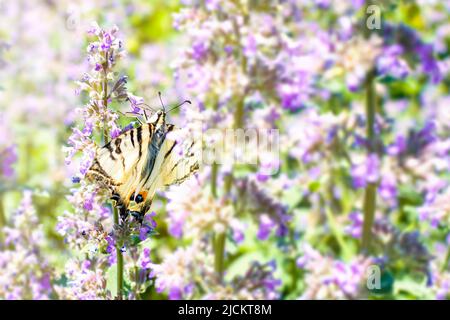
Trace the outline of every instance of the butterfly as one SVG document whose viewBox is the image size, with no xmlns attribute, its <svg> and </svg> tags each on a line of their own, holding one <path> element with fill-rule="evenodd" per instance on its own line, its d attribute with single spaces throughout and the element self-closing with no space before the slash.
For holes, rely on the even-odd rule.
<svg viewBox="0 0 450 320">
<path fill-rule="evenodd" d="M 198 142 L 193 139 L 180 141 L 174 138 L 178 129 L 172 124 L 166 123 L 166 113 L 165 108 L 155 112 L 149 119 L 145 113 L 146 122 L 136 127 L 122 133 L 102 147 L 96 150 L 96 155 L 86 177 L 100 186 L 109 189 L 123 220 L 127 218 L 130 214 L 141 222 L 145 214 L 150 208 L 154 196 L 157 190 L 174 184 L 180 184 L 200 168 L 201 149 Z"/>
</svg>

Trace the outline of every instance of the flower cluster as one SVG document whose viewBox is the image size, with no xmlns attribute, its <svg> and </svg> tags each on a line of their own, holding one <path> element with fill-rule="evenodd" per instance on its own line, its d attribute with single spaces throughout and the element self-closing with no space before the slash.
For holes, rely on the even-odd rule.
<svg viewBox="0 0 450 320">
<path fill-rule="evenodd" d="M 0 36 L 0 299 L 450 299 L 450 179 L 450 93 L 449 4 L 441 1 L 350 1 L 328 0 L 304 1 L 195 0 L 146 2 L 77 1 L 36 2 L 21 0 L 1 3 Z M 167 122 L 178 127 L 166 137 L 177 142 L 172 152 L 181 155 L 194 138 L 204 150 L 199 171 L 181 184 L 157 191 L 151 209 L 139 222 L 134 216 L 120 217 L 108 186 L 97 184 L 86 177 L 99 148 L 137 124 L 147 112 L 160 106 L 156 92 L 161 91 Z M 246 134 L 242 145 L 229 144 L 227 132 Z M 95 20 L 114 27 L 104 28 L 95 23 L 86 29 L 85 22 Z M 174 107 L 186 98 L 193 103 Z M 371 3 L 382 15 L 367 9 Z M 211 161 L 212 150 L 221 158 Z M 258 132 L 255 146 L 250 134 Z M 270 150 L 263 144 L 273 138 Z"/>
<path fill-rule="evenodd" d="M 316 250 L 309 246 L 305 246 L 303 255 L 297 259 L 297 266 L 306 272 L 305 281 L 309 285 L 300 298 L 303 299 L 362 299 L 367 297 L 368 293 L 366 284 L 368 267 L 374 263 L 372 258 L 358 257 L 348 263 L 325 256 Z"/>
<path fill-rule="evenodd" d="M 136 246 L 150 235 L 156 225 L 150 214 L 141 224 L 131 217 L 121 224 L 114 224 L 111 206 L 105 203 L 111 195 L 109 191 L 96 184 L 84 178 L 94 159 L 98 145 L 96 139 L 99 135 L 103 143 L 115 138 L 123 131 L 127 130 L 129 126 L 122 129 L 118 123 L 119 117 L 118 112 L 111 108 L 111 104 L 129 101 L 133 114 L 140 115 L 140 106 L 144 100 L 128 92 L 126 87 L 127 77 L 123 76 L 117 76 L 115 69 L 118 61 L 124 58 L 125 53 L 122 41 L 117 37 L 118 27 L 107 30 L 101 29 L 95 22 L 87 33 L 96 39 L 87 46 L 88 60 L 91 70 L 83 76 L 82 80 L 78 82 L 80 92 L 86 92 L 89 100 L 85 107 L 76 109 L 83 119 L 83 125 L 81 129 L 74 127 L 72 135 L 68 139 L 69 146 L 65 148 L 67 155 L 66 162 L 69 163 L 75 155 L 82 154 L 82 158 L 78 165 L 78 173 L 71 179 L 75 183 L 79 183 L 78 187 L 72 189 L 72 194 L 67 198 L 73 207 L 73 211 L 67 211 L 58 218 L 57 230 L 72 248 L 86 253 L 87 260 L 81 261 L 71 261 L 72 265 L 67 267 L 66 276 L 69 280 L 66 287 L 63 291 L 65 296 L 90 299 L 111 297 L 111 292 L 107 297 L 104 289 L 106 284 L 105 273 L 97 268 L 107 268 L 119 261 L 117 255 L 129 251 L 126 256 L 136 264 L 139 257 Z"/>
<path fill-rule="evenodd" d="M 218 281 L 217 276 L 214 270 L 214 256 L 209 245 L 203 241 L 195 241 L 189 246 L 184 248 L 180 248 L 164 258 L 162 262 L 158 264 L 150 263 L 149 266 L 152 271 L 150 276 L 155 278 L 155 287 L 158 292 L 166 292 L 169 298 L 174 300 L 194 298 L 209 299 L 276 299 L 280 296 L 278 291 L 281 281 L 274 276 L 274 271 L 277 269 L 274 263 L 261 264 L 257 262 L 252 263 L 249 267 L 242 275 L 238 275 L 225 282 Z"/>
<path fill-rule="evenodd" d="M 47 260 L 42 250 L 45 245 L 43 230 L 32 201 L 33 192 L 29 190 L 23 192 L 21 203 L 19 207 L 8 222 L 6 226 L 1 230 L 0 239 L 0 266 L 2 270 L 0 277 L 0 297 L 3 299 L 50 299 L 54 298 L 54 290 L 51 281 L 54 278 L 55 274 L 53 269 Z"/>
</svg>

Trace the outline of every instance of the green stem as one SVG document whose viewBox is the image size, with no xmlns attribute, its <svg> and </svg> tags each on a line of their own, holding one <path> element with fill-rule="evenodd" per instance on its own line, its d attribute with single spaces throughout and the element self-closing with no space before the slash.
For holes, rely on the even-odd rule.
<svg viewBox="0 0 450 320">
<path fill-rule="evenodd" d="M 122 300 L 123 296 L 123 280 L 124 268 L 123 257 L 121 249 L 121 243 L 116 238 L 116 246 L 117 268 L 117 298 L 118 300 Z M 120 223 L 119 218 L 119 214 L 116 206 L 113 203 L 113 217 L 114 225 L 118 227 Z M 104 134 L 105 143 L 108 143 L 108 137 Z"/>
<path fill-rule="evenodd" d="M 4 240 L 3 229 L 3 228 L 6 224 L 6 218 L 4 210 L 3 198 L 3 194 L 1 192 L 0 194 L 0 249 L 3 245 Z"/>
<path fill-rule="evenodd" d="M 244 122 L 244 101 L 242 98 L 237 105 L 234 116 L 234 129 L 243 128 Z"/>
<path fill-rule="evenodd" d="M 370 250 L 370 245 L 372 233 L 372 228 L 375 214 L 376 202 L 376 197 L 377 187 L 375 183 L 368 183 L 365 190 L 363 210 L 364 214 L 363 228 L 361 249 L 364 254 L 369 254 Z M 375 143 L 374 126 L 376 111 L 375 77 L 374 71 L 370 71 L 367 76 L 366 83 L 366 107 L 367 129 L 367 149 L 368 155 L 375 152 Z"/>
<path fill-rule="evenodd" d="M 219 278 L 220 283 L 221 282 L 223 281 L 224 267 L 224 256 L 225 248 L 226 232 L 224 232 L 217 234 L 214 238 L 214 243 L 215 265 L 215 270 Z"/>
<path fill-rule="evenodd" d="M 444 262 L 441 268 L 441 272 L 442 272 L 446 271 L 450 261 L 450 245 L 448 245 L 447 252 L 445 257 Z"/>
<path fill-rule="evenodd" d="M 123 296 L 123 278 L 124 268 L 123 257 L 121 249 L 121 244 L 116 240 L 116 245 L 117 267 L 117 298 L 118 300 L 122 300 Z M 119 224 L 119 214 L 117 209 L 114 205 L 113 210 L 113 214 L 114 224 L 118 226 Z"/>
<path fill-rule="evenodd" d="M 218 164 L 215 162 L 214 162 L 211 167 L 211 192 L 214 198 L 217 198 L 217 180 L 218 168 Z"/>
<path fill-rule="evenodd" d="M 122 301 L 123 295 L 123 284 L 124 264 L 123 257 L 121 249 L 121 244 L 116 238 L 116 246 L 117 268 L 117 299 Z M 108 104 L 108 82 L 107 78 L 108 58 L 108 54 L 106 51 L 105 58 L 105 62 L 103 66 L 104 74 L 103 84 L 102 88 L 103 92 L 103 102 L 105 109 Z M 113 215 L 114 225 L 119 226 L 120 223 L 119 218 L 119 214 L 117 208 L 113 203 Z M 108 133 L 106 129 L 106 123 L 104 127 L 103 138 L 105 144 L 109 143 L 109 138 Z"/>
</svg>

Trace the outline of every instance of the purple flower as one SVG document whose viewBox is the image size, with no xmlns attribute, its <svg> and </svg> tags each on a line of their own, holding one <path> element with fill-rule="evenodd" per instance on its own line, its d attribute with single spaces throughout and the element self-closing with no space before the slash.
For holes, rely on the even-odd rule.
<svg viewBox="0 0 450 320">
<path fill-rule="evenodd" d="M 314 2 L 317 7 L 321 9 L 327 9 L 331 6 L 330 5 L 331 0 L 315 0 Z"/>
<path fill-rule="evenodd" d="M 81 180 L 80 177 L 72 177 L 72 183 L 77 184 L 78 182 L 79 184 Z"/>
<path fill-rule="evenodd" d="M 17 158 L 16 149 L 14 145 L 11 145 L 2 150 L 0 148 L 0 158 L 1 168 L 0 175 L 6 178 L 10 178 L 14 176 L 14 172 L 13 165 L 17 160 Z"/>
<path fill-rule="evenodd" d="M 145 215 L 144 220 L 141 227 L 139 231 L 139 236 L 141 241 L 144 241 L 149 235 L 157 226 L 157 225 L 156 221 L 152 218 L 157 214 L 154 212 L 152 212 Z"/>
<path fill-rule="evenodd" d="M 168 298 L 171 300 L 181 300 L 182 298 L 182 291 L 177 287 L 171 287 L 169 291 Z"/>
<path fill-rule="evenodd" d="M 106 32 L 105 32 L 103 36 L 103 43 L 102 41 L 101 47 L 102 51 L 106 51 L 109 50 L 112 44 L 112 39 L 110 34 Z"/>
<path fill-rule="evenodd" d="M 232 236 L 234 241 L 239 244 L 240 243 L 245 239 L 244 231 L 245 229 L 245 225 L 238 220 L 237 219 L 232 221 L 231 226 L 232 232 Z"/>
<path fill-rule="evenodd" d="M 115 246 L 115 241 L 112 236 L 109 236 L 109 235 L 105 237 L 105 239 L 107 242 L 106 252 L 108 253 L 108 258 L 107 258 L 109 265 L 112 265 L 116 263 L 117 259 L 117 254 Z"/>
<path fill-rule="evenodd" d="M 84 156 L 80 164 L 80 165 L 79 169 L 81 174 L 84 176 L 87 172 L 89 168 L 90 168 L 95 157 L 95 151 L 93 150 L 85 150 Z"/>
<path fill-rule="evenodd" d="M 257 234 L 257 238 L 260 240 L 266 240 L 269 236 L 271 232 L 277 225 L 267 214 L 264 214 L 260 216 L 260 221 L 259 228 Z"/>
<path fill-rule="evenodd" d="M 84 210 L 90 211 L 93 210 L 95 201 L 95 193 L 91 193 L 87 195 L 89 196 L 85 198 L 83 206 Z"/>
<path fill-rule="evenodd" d="M 364 188 L 367 183 L 376 183 L 379 178 L 379 172 L 380 162 L 378 156 L 375 154 L 370 154 L 366 159 L 366 161 L 358 165 L 353 166 L 351 170 L 351 174 L 353 182 L 354 188 Z"/>
<path fill-rule="evenodd" d="M 90 43 L 87 48 L 87 52 L 91 54 L 95 53 L 96 49 L 97 51 L 98 45 L 94 43 Z"/>
<path fill-rule="evenodd" d="M 410 72 L 409 67 L 406 62 L 406 61 L 402 59 L 403 49 L 400 45 L 391 45 L 384 49 L 381 55 L 377 59 L 377 67 L 379 74 L 391 76 L 398 79 L 404 79 Z"/>
<path fill-rule="evenodd" d="M 358 239 L 360 238 L 362 234 L 363 216 L 360 212 L 356 211 L 349 214 L 349 218 L 351 222 L 351 225 L 345 227 L 345 232 L 354 238 Z"/>
<path fill-rule="evenodd" d="M 144 218 L 144 221 L 149 224 L 152 228 L 156 228 L 157 227 L 157 223 L 156 222 L 153 218 L 156 216 L 156 212 L 152 211 L 152 212 L 146 214 Z"/>
<path fill-rule="evenodd" d="M 140 265 L 142 269 L 149 269 L 152 263 L 151 258 L 150 260 L 150 255 L 151 251 L 150 248 L 144 248 L 144 249 L 141 255 L 141 261 Z"/>
<path fill-rule="evenodd" d="M 181 238 L 183 234 L 183 225 L 184 221 L 171 220 L 171 222 L 169 226 L 169 232 L 173 237 L 177 238 Z"/>
<path fill-rule="evenodd" d="M 202 39 L 195 42 L 192 47 L 192 58 L 195 60 L 199 61 L 201 60 L 207 55 L 208 51 L 208 44 Z"/>
<path fill-rule="evenodd" d="M 82 263 L 81 267 L 83 271 L 89 270 L 91 266 L 91 261 L 89 260 L 84 260 Z"/>
<path fill-rule="evenodd" d="M 309 99 L 309 97 L 305 90 L 305 82 L 301 81 L 300 83 L 291 83 L 287 82 L 282 84 L 278 86 L 278 91 L 281 101 L 283 108 L 293 111 L 296 111 L 304 107 L 306 103 Z"/>
<path fill-rule="evenodd" d="M 207 10 L 212 11 L 217 10 L 219 8 L 220 2 L 219 0 L 205 0 L 205 6 Z"/>
<path fill-rule="evenodd" d="M 383 199 L 391 203 L 395 203 L 397 198 L 397 185 L 395 177 L 392 175 L 384 175 L 381 180 L 380 185 L 378 189 L 380 194 Z"/>
<path fill-rule="evenodd" d="M 248 35 L 244 40 L 243 53 L 248 57 L 253 57 L 256 55 L 257 51 L 257 43 L 255 37 L 252 35 Z"/>
<path fill-rule="evenodd" d="M 131 113 L 138 114 L 140 113 L 141 109 L 142 108 L 138 107 L 144 103 L 144 99 L 141 97 L 139 97 L 129 93 L 128 95 L 128 99 L 130 103 L 131 109 Z"/>
<path fill-rule="evenodd" d="M 84 127 L 82 133 L 86 137 L 91 135 L 94 127 L 94 122 L 92 118 L 89 118 L 85 120 Z"/>
<path fill-rule="evenodd" d="M 405 137 L 402 135 L 398 135 L 394 143 L 389 146 L 388 145 L 387 152 L 388 154 L 394 156 L 398 155 L 402 153 L 406 150 L 407 146 L 407 142 Z"/>
<path fill-rule="evenodd" d="M 130 130 L 134 128 L 134 123 L 131 123 L 129 124 L 122 129 L 121 133 L 123 133 Z"/>
<path fill-rule="evenodd" d="M 97 22 L 93 22 L 90 27 L 87 31 L 88 34 L 91 35 L 98 35 L 96 36 L 100 35 L 101 29 Z"/>
<path fill-rule="evenodd" d="M 422 69 L 423 73 L 429 76 L 433 84 L 439 83 L 442 79 L 442 75 L 438 64 L 436 60 L 433 55 L 433 48 L 431 44 L 422 44 L 417 47 L 417 54 L 422 64 Z"/>
<path fill-rule="evenodd" d="M 109 207 L 105 206 L 100 206 L 99 212 L 99 216 L 101 219 L 106 218 L 112 217 L 111 216 L 111 211 Z"/>
<path fill-rule="evenodd" d="M 119 127 L 118 128 L 115 124 L 110 131 L 110 135 L 111 139 L 115 139 L 117 137 L 122 133 L 122 131 Z"/>
</svg>

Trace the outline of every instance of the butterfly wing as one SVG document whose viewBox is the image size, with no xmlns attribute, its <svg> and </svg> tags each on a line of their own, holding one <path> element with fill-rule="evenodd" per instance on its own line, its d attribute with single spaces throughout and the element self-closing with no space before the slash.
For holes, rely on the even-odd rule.
<svg viewBox="0 0 450 320">
<path fill-rule="evenodd" d="M 156 155 L 152 149 L 153 148 L 149 147 L 149 158 L 154 157 L 154 162 L 149 161 L 146 163 L 152 163 L 152 169 L 146 179 L 141 179 L 135 193 L 144 192 L 146 196 L 145 202 L 130 209 L 132 211 L 138 211 L 142 215 L 149 210 L 152 200 L 157 190 L 161 189 L 174 184 L 179 184 L 186 180 L 195 172 L 199 169 L 201 161 L 201 142 L 192 138 L 186 139 L 177 139 L 177 134 L 179 129 L 170 124 L 167 124 L 165 138 Z"/>
<path fill-rule="evenodd" d="M 151 124 L 145 124 L 139 127 L 134 128 L 123 133 L 102 147 L 98 149 L 92 165 L 87 173 L 87 177 L 102 186 L 111 190 L 113 194 L 118 194 L 123 203 L 128 205 L 130 194 L 133 193 L 129 190 L 136 182 L 136 176 L 143 165 L 149 142 L 153 132 L 153 128 Z"/>
<path fill-rule="evenodd" d="M 178 129 L 172 125 L 164 123 L 164 115 L 159 113 L 155 120 L 146 124 L 123 133 L 98 150 L 92 166 L 86 176 L 100 185 L 111 190 L 112 194 L 118 196 L 118 201 L 123 211 L 138 212 L 141 217 L 150 209 L 152 200 L 157 190 L 173 184 L 178 184 L 184 181 L 199 169 L 201 156 L 201 144 L 194 139 L 177 139 Z M 143 200 L 130 204 L 131 199 L 136 199 L 139 194 Z M 165 130 L 157 129 L 165 127 Z"/>
<path fill-rule="evenodd" d="M 166 187 L 175 184 L 179 184 L 183 182 L 199 169 L 201 162 L 201 140 L 193 137 L 177 139 L 177 133 L 181 130 L 175 128 L 172 133 L 166 139 L 166 151 L 164 155 L 164 165 L 161 171 L 162 179 L 162 184 Z"/>
</svg>

